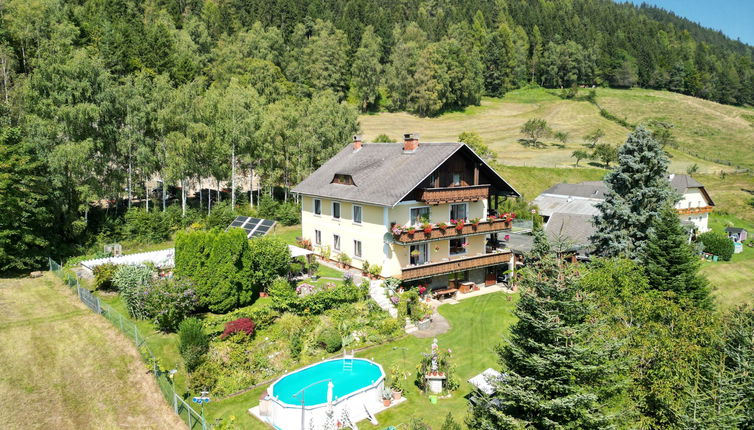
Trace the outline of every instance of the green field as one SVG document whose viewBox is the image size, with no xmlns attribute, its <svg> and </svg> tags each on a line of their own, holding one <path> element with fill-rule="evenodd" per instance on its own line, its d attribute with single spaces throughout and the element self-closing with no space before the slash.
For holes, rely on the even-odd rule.
<svg viewBox="0 0 754 430">
<path fill-rule="evenodd" d="M 153 429 L 186 428 L 167 405 L 153 377 L 148 374 L 135 347 L 106 320 L 90 311 L 55 277 L 49 273 L 40 279 L 0 279 L 0 364 L 0 395 L 6 402 L 2 409 L 3 426 L 7 428 L 48 428 L 52 429 L 115 428 L 149 428 Z"/>
<path fill-rule="evenodd" d="M 754 255 L 754 248 L 744 246 L 742 253 L 733 255 L 731 262 L 702 262 L 702 273 L 706 275 L 715 289 L 714 293 L 720 306 L 726 308 L 746 303 L 754 303 Z M 713 214 L 710 218 L 709 227 L 716 231 L 723 231 L 726 226 L 742 227 L 748 229 L 750 236 L 754 230 L 754 224 L 731 215 Z"/>
<path fill-rule="evenodd" d="M 398 140 L 404 132 L 419 132 L 423 141 L 455 141 L 462 131 L 478 132 L 486 144 L 498 154 L 498 161 L 507 165 L 549 167 L 573 167 L 575 161 L 571 156 L 573 150 L 582 148 L 583 136 L 598 128 L 605 130 L 604 142 L 616 144 L 624 143 L 629 130 L 601 116 L 596 106 L 584 100 L 576 101 L 560 99 L 556 91 L 543 89 L 523 89 L 510 92 L 503 99 L 484 98 L 480 106 L 469 107 L 463 111 L 445 114 L 435 118 L 422 118 L 406 113 L 381 113 L 361 116 L 360 121 L 364 136 L 367 141 L 383 133 Z M 754 168 L 754 126 L 743 114 L 753 114 L 752 110 L 719 104 L 675 93 L 642 89 L 620 90 L 598 88 L 597 100 L 601 107 L 631 123 L 659 120 L 672 123 L 679 146 L 678 150 L 671 149 L 673 172 L 683 173 L 689 165 L 696 163 L 702 172 L 717 172 L 731 169 L 727 164 L 749 168 Z M 534 149 L 522 146 L 518 141 L 522 136 L 519 129 L 529 118 L 544 118 L 555 131 L 568 132 L 569 138 L 564 149 L 551 145 L 543 149 Z M 723 160 L 726 164 L 717 163 L 712 160 Z M 546 142 L 555 143 L 551 137 Z"/>
</svg>

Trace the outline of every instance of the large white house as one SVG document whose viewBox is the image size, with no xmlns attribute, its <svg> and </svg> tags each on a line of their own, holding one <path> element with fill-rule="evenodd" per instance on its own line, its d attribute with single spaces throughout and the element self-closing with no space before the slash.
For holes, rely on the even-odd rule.
<svg viewBox="0 0 754 430">
<path fill-rule="evenodd" d="M 545 229 L 550 237 L 564 237 L 570 239 L 576 246 L 585 246 L 589 243 L 588 239 L 594 233 L 593 218 L 598 212 L 596 204 L 604 199 L 604 194 L 607 189 L 603 181 L 592 181 L 573 184 L 562 183 L 554 185 L 535 198 L 533 202 L 537 207 L 545 223 Z M 672 174 L 667 177 L 671 186 L 681 197 L 675 208 L 682 223 L 699 233 L 709 231 L 708 218 L 715 205 L 703 185 L 688 175 L 678 174 Z"/>
<path fill-rule="evenodd" d="M 363 143 L 360 136 L 293 189 L 302 198 L 302 233 L 319 253 L 328 253 L 334 260 L 341 252 L 349 256 L 353 266 L 361 268 L 366 263 L 382 266 L 381 275 L 399 278 L 405 282 L 421 282 L 436 288 L 449 285 L 449 278 L 457 282 L 467 281 L 479 284 L 493 281 L 513 263 L 514 255 L 503 240 L 511 227 L 510 217 L 496 216 L 497 198 L 518 197 L 518 193 L 464 143 L 420 143 L 417 134 L 405 134 L 403 143 Z"/>
</svg>

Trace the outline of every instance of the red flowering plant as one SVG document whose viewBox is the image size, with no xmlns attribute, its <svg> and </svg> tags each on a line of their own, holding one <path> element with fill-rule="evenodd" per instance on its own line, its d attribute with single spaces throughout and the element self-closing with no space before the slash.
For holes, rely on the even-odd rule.
<svg viewBox="0 0 754 430">
<path fill-rule="evenodd" d="M 433 225 L 432 224 L 428 222 L 424 222 L 422 225 L 423 232 L 426 234 L 431 234 L 433 227 Z"/>
<path fill-rule="evenodd" d="M 457 220 L 451 220 L 451 223 L 454 224 L 455 228 L 458 232 L 461 232 L 463 229 L 464 225 L 464 221 L 463 219 L 459 219 Z"/>
<path fill-rule="evenodd" d="M 437 224 L 437 226 L 440 230 L 444 232 L 447 228 L 448 226 L 449 225 L 444 222 L 441 222 Z"/>
<path fill-rule="evenodd" d="M 220 338 L 224 340 L 226 338 L 237 333 L 244 333 L 249 336 L 253 335 L 256 325 L 251 319 L 247 318 L 241 318 L 236 320 L 227 322 L 225 325 L 225 328 Z"/>
<path fill-rule="evenodd" d="M 480 218 L 475 217 L 470 220 L 470 223 L 475 227 L 477 227 L 481 221 Z"/>
<path fill-rule="evenodd" d="M 405 230 L 409 235 L 413 235 L 415 233 L 416 229 L 414 226 L 407 226 L 406 228 L 405 226 Z"/>
</svg>

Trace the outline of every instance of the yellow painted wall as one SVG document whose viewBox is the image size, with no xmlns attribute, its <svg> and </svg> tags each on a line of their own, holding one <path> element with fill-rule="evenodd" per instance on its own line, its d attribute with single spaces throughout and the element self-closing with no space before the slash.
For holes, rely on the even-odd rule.
<svg viewBox="0 0 754 430">
<path fill-rule="evenodd" d="M 404 226 L 409 220 L 410 208 L 423 206 L 419 203 L 401 204 L 393 208 L 385 208 L 376 206 L 362 205 L 362 224 L 353 223 L 352 210 L 354 203 L 341 201 L 341 216 L 340 220 L 332 218 L 332 200 L 322 198 L 322 215 L 314 215 L 314 197 L 302 196 L 302 233 L 304 238 L 311 240 L 317 252 L 321 254 L 324 247 L 329 246 L 331 250 L 331 259 L 337 259 L 338 253 L 333 247 L 333 235 L 339 234 L 341 243 L 341 251 L 352 257 L 352 265 L 361 268 L 364 259 L 371 265 L 377 264 L 382 266 L 382 276 L 394 276 L 400 274 L 402 268 L 410 264 L 410 246 L 393 243 L 386 244 L 384 239 L 392 221 Z M 461 258 L 485 253 L 485 235 L 466 237 L 469 244 L 465 254 L 452 257 L 449 254 L 449 240 L 428 242 L 430 262 L 439 262 L 454 258 Z M 449 221 L 450 205 L 438 205 L 430 207 L 430 221 L 436 223 Z M 468 219 L 476 217 L 484 218 L 486 211 L 486 201 L 468 203 Z M 362 244 L 362 258 L 357 258 L 354 254 L 353 240 L 360 240 Z M 315 244 L 315 230 L 321 230 L 322 244 Z"/>
<path fill-rule="evenodd" d="M 333 246 L 335 233 L 340 236 L 341 246 L 340 252 L 344 252 L 352 258 L 352 265 L 361 268 L 364 260 L 372 264 L 384 265 L 385 256 L 384 247 L 384 235 L 389 231 L 384 222 L 384 211 L 382 207 L 362 205 L 344 201 L 339 201 L 341 205 L 341 219 L 332 218 L 332 200 L 322 198 L 322 215 L 314 215 L 314 205 L 312 197 L 304 196 L 302 200 L 302 233 L 305 238 L 310 240 L 319 254 L 325 246 L 330 246 L 332 259 L 337 259 L 338 253 Z M 359 225 L 353 221 L 353 205 L 362 206 L 362 221 Z M 362 258 L 357 258 L 354 253 L 354 239 L 362 242 Z M 321 230 L 322 244 L 315 244 L 315 230 Z"/>
</svg>

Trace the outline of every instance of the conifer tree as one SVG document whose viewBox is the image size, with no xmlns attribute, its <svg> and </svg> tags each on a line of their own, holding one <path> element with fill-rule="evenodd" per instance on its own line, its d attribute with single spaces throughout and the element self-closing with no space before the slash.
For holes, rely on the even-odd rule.
<svg viewBox="0 0 754 430">
<path fill-rule="evenodd" d="M 668 157 L 659 144 L 644 127 L 638 126 L 628 137 L 627 141 L 619 150 L 617 167 L 605 176 L 606 187 L 605 200 L 597 204 L 599 214 L 594 217 L 595 233 L 590 239 L 597 255 L 609 257 L 622 256 L 634 259 L 640 255 L 651 232 L 654 222 L 664 207 L 675 203 L 677 196 L 670 188 L 667 176 Z"/>
<path fill-rule="evenodd" d="M 654 222 L 653 230 L 642 253 L 641 258 L 650 286 L 658 290 L 675 292 L 679 297 L 688 299 L 697 305 L 704 308 L 711 308 L 713 304 L 707 280 L 698 273 L 699 263 L 691 247 L 687 242 L 687 234 L 676 214 L 671 208 L 667 207 Z"/>
<path fill-rule="evenodd" d="M 521 298 L 515 311 L 518 321 L 512 328 L 510 340 L 500 348 L 498 354 L 502 364 L 504 377 L 495 385 L 496 391 L 490 398 L 483 398 L 473 406 L 468 422 L 469 428 L 478 429 L 559 428 L 600 429 L 611 428 L 612 417 L 604 411 L 611 406 L 616 390 L 609 394 L 602 387 L 611 389 L 616 385 L 607 379 L 612 377 L 615 366 L 607 357 L 615 350 L 609 347 L 595 347 L 588 341 L 595 328 L 589 317 L 592 307 L 578 285 L 573 266 L 559 265 L 549 256 L 530 265 L 524 273 Z"/>
</svg>

